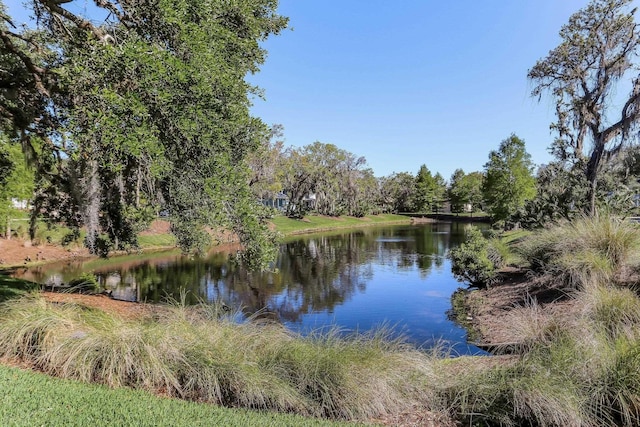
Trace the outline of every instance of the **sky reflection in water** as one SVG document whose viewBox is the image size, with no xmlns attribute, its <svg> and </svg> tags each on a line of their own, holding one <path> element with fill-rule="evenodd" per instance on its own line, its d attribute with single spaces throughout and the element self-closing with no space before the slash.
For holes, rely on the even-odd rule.
<svg viewBox="0 0 640 427">
<path fill-rule="evenodd" d="M 416 345 L 428 348 L 441 339 L 452 343 L 454 354 L 485 353 L 473 346 L 467 344 L 465 331 L 447 318 L 446 312 L 451 308 L 450 295 L 461 285 L 452 277 L 450 262 L 445 256 L 448 249 L 459 244 L 468 225 L 460 223 L 437 223 L 424 225 L 366 228 L 352 231 L 302 237 L 282 245 L 276 265 L 277 273 L 251 273 L 229 262 L 226 253 L 214 253 L 205 260 L 186 259 L 174 253 L 157 255 L 124 263 L 54 265 L 31 269 L 24 276 L 43 283 L 55 281 L 67 283 L 83 270 L 92 270 L 104 285 L 114 290 L 114 296 L 121 299 L 158 302 L 169 298 L 180 299 L 181 289 L 186 291 L 187 302 L 222 300 L 228 305 L 241 308 L 247 316 L 260 310 L 263 314 L 280 320 L 290 329 L 304 333 L 335 325 L 345 332 L 363 332 L 383 326 L 390 327 Z"/>
</svg>

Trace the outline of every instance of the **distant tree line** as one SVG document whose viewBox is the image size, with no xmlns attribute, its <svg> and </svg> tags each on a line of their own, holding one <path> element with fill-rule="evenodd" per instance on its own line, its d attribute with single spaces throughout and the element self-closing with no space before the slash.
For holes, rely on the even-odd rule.
<svg viewBox="0 0 640 427">
<path fill-rule="evenodd" d="M 473 213 L 484 209 L 497 220 L 505 220 L 523 206 L 535 193 L 535 179 L 533 175 L 533 165 L 522 140 L 514 135 L 502 142 L 498 150 L 491 152 L 484 171 L 477 171 L 466 174 L 461 168 L 455 171 L 448 183 L 439 172 L 432 173 L 424 163 L 415 174 L 408 172 L 393 173 L 383 177 L 375 177 L 374 172 L 367 166 L 366 159 L 330 144 L 316 142 L 299 148 L 283 146 L 283 127 L 275 124 L 271 132 L 251 158 L 250 163 L 253 172 L 250 184 L 256 198 L 266 200 L 286 194 L 288 204 L 283 212 L 289 217 L 300 217 L 311 211 L 324 215 L 337 216 L 341 215 L 360 216 L 379 213 Z"/>
</svg>

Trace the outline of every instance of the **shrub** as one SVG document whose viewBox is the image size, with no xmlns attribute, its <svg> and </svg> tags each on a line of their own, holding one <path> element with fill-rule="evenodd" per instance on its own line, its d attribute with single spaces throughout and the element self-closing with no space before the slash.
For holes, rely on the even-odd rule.
<svg viewBox="0 0 640 427">
<path fill-rule="evenodd" d="M 92 273 L 86 272 L 79 277 L 70 281 L 69 284 L 70 290 L 71 292 L 86 293 L 96 293 L 100 291 L 100 285 L 96 276 Z"/>
<path fill-rule="evenodd" d="M 458 280 L 468 282 L 476 286 L 488 285 L 495 277 L 495 262 L 498 255 L 496 251 L 491 251 L 491 254 L 494 259 L 490 259 L 490 254 L 489 243 L 483 236 L 480 230 L 475 227 L 470 227 L 465 234 L 465 241 L 458 247 L 450 250 L 448 256 L 452 262 L 452 271 L 454 275 Z"/>
</svg>

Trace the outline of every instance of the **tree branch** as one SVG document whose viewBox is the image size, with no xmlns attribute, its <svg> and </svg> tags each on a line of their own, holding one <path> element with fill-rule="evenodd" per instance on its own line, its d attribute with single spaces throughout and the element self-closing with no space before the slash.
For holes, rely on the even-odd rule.
<svg viewBox="0 0 640 427">
<path fill-rule="evenodd" d="M 87 20 L 75 15 L 62 7 L 58 4 L 65 3 L 65 1 L 53 0 L 37 0 L 53 14 L 60 16 L 74 23 L 79 28 L 91 32 L 98 40 L 103 41 L 107 39 L 108 35 L 104 31 L 97 27 Z"/>
<path fill-rule="evenodd" d="M 46 73 L 46 70 L 36 65 L 31 58 L 18 48 L 13 42 L 8 32 L 4 30 L 0 30 L 0 39 L 8 50 L 19 58 L 32 76 L 37 90 L 42 96 L 50 97 L 50 93 L 44 85 L 43 81 L 43 77 Z"/>
</svg>

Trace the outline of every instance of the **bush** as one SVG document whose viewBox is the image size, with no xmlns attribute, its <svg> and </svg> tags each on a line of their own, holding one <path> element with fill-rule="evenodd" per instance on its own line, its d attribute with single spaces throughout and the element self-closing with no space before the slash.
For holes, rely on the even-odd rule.
<svg viewBox="0 0 640 427">
<path fill-rule="evenodd" d="M 468 282 L 475 286 L 480 286 L 487 285 L 495 278 L 496 274 L 495 269 L 496 261 L 500 262 L 499 255 L 496 251 L 490 249 L 489 243 L 483 236 L 480 230 L 475 227 L 470 227 L 465 234 L 465 242 L 458 247 L 450 250 L 448 256 L 452 262 L 452 271 L 455 277 L 460 281 Z"/>
<path fill-rule="evenodd" d="M 100 285 L 96 276 L 92 273 L 88 272 L 89 273 L 84 273 L 79 277 L 70 281 L 69 284 L 70 290 L 71 292 L 86 293 L 98 293 L 100 290 Z"/>
</svg>

